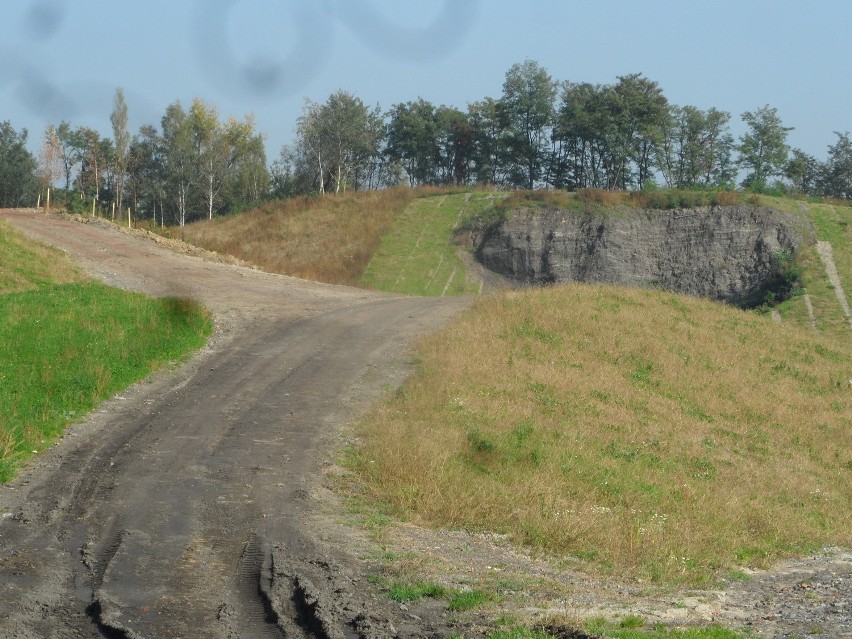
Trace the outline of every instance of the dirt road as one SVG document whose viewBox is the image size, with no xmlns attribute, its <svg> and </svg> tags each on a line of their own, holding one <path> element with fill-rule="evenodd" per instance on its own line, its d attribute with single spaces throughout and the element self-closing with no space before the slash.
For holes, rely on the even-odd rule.
<svg viewBox="0 0 852 639">
<path fill-rule="evenodd" d="M 96 223 L 85 224 L 29 211 L 1 211 L 0 216 L 31 237 L 64 250 L 90 273 L 110 284 L 157 295 L 183 295 L 199 299 L 213 311 L 217 329 L 210 343 L 194 361 L 135 386 L 78 425 L 11 484 L 0 488 L 0 637 L 266 637 L 331 638 L 443 635 L 414 623 L 403 630 L 390 603 L 375 597 L 348 565 L 353 558 L 335 548 L 313 525 L 315 478 L 339 441 L 340 428 L 381 393 L 398 384 L 406 372 L 405 356 L 410 339 L 435 328 L 464 306 L 468 300 L 403 298 L 297 280 L 204 260 L 168 250 L 147 239 Z"/>
</svg>

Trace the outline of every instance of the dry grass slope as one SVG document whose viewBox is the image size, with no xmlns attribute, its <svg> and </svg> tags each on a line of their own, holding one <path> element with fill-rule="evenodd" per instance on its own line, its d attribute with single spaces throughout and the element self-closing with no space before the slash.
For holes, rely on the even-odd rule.
<svg viewBox="0 0 852 639">
<path fill-rule="evenodd" d="M 852 453 L 849 436 L 852 420 L 849 343 L 718 304 L 658 291 L 570 285 L 511 293 L 483 299 L 456 324 L 420 345 L 421 371 L 395 399 L 366 419 L 360 428 L 362 446 L 352 460 L 367 495 L 391 505 L 400 514 L 428 524 L 507 533 L 520 543 L 557 556 L 574 558 L 594 570 L 670 583 L 706 584 L 721 568 L 756 564 L 825 544 L 852 545 Z"/>
<path fill-rule="evenodd" d="M 194 223 L 185 227 L 182 239 L 206 249 L 235 256 L 266 271 L 331 283 L 357 285 L 369 261 L 396 217 L 419 192 L 404 188 L 300 198 L 268 203 L 257 209 L 240 215 Z M 181 237 L 180 229 L 170 229 L 171 236 Z"/>
</svg>

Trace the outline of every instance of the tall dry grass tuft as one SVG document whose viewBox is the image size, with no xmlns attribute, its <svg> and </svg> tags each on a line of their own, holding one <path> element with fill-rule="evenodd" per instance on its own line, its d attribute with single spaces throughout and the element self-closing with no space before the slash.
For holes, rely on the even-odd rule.
<svg viewBox="0 0 852 639">
<path fill-rule="evenodd" d="M 260 208 L 240 215 L 190 224 L 183 230 L 185 240 L 209 250 L 233 255 L 267 271 L 332 283 L 357 285 L 367 264 L 396 217 L 410 201 L 432 191 L 396 188 L 386 190 L 331 194 L 319 197 L 302 197 L 262 204 Z"/>
<path fill-rule="evenodd" d="M 562 190 L 526 190 L 522 191 L 514 191 L 498 205 L 500 209 L 508 210 L 509 209 L 525 207 L 558 208 L 572 208 L 575 202 L 575 194 Z"/>
<path fill-rule="evenodd" d="M 507 533 L 518 542 L 547 553 L 574 558 L 601 571 L 671 583 L 705 583 L 724 567 L 758 564 L 824 544 L 852 545 L 852 450 L 849 438 L 852 416 L 848 341 L 834 340 L 718 304 L 657 291 L 570 285 L 485 298 L 455 324 L 420 345 L 421 372 L 397 396 L 360 425 L 361 446 L 353 464 L 368 494 L 421 523 Z"/>
<path fill-rule="evenodd" d="M 619 206 L 625 203 L 627 193 L 622 191 L 611 191 L 597 188 L 580 189 L 577 193 L 578 200 L 588 205 L 597 205 L 605 207 L 612 207 Z"/>
</svg>

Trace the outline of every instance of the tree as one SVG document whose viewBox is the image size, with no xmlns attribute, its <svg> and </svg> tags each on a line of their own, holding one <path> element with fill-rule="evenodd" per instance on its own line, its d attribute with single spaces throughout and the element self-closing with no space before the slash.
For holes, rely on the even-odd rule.
<svg viewBox="0 0 852 639">
<path fill-rule="evenodd" d="M 113 133 L 114 167 L 115 189 L 118 209 L 122 211 L 125 173 L 127 169 L 128 155 L 130 140 L 130 136 L 128 128 L 128 110 L 123 91 L 120 87 L 115 91 L 113 110 L 110 117 Z"/>
<path fill-rule="evenodd" d="M 38 164 L 39 164 L 38 176 L 41 183 L 44 188 L 50 188 L 62 174 L 64 167 L 62 157 L 62 149 L 54 127 L 49 125 L 44 132 L 42 145 L 39 152 Z"/>
<path fill-rule="evenodd" d="M 385 152 L 390 160 L 401 164 L 407 174 L 410 186 L 435 183 L 438 181 L 436 167 L 439 160 L 438 137 L 436 127 L 436 109 L 431 103 L 421 98 L 416 101 L 393 105 L 388 114 L 388 126 Z"/>
<path fill-rule="evenodd" d="M 466 114 L 454 108 L 441 105 L 434 113 L 437 153 L 436 170 L 436 178 L 439 183 L 463 185 L 467 183 L 471 167 L 473 150 L 473 130 Z"/>
<path fill-rule="evenodd" d="M 324 135 L 324 126 L 322 110 L 322 105 L 306 99 L 302 114 L 298 119 L 297 128 L 297 149 L 299 154 L 309 161 L 303 162 L 305 166 L 313 165 L 313 175 L 311 182 L 316 183 L 320 195 L 325 192 L 326 177 L 328 160 L 327 155 L 326 139 Z"/>
<path fill-rule="evenodd" d="M 662 142 L 669 117 L 668 102 L 658 84 L 637 73 L 618 77 L 618 82 L 609 95 L 612 121 L 615 125 L 613 131 L 615 136 L 610 143 L 612 187 L 624 189 L 633 183 L 631 167 L 631 162 L 635 167 L 636 184 L 642 189 L 651 178 L 653 171 L 653 160 L 657 149 Z"/>
<path fill-rule="evenodd" d="M 608 141 L 614 138 L 610 102 L 611 86 L 584 83 L 576 84 L 567 82 L 562 85 L 559 107 L 554 126 L 553 138 L 561 144 L 564 157 L 556 168 L 554 177 L 555 183 L 568 188 L 602 187 L 610 182 L 605 173 L 606 167 L 604 159 L 610 156 Z"/>
<path fill-rule="evenodd" d="M 167 107 L 166 112 L 162 119 L 163 157 L 164 176 L 167 190 L 173 197 L 177 210 L 177 222 L 180 227 L 186 225 L 190 188 L 196 180 L 198 172 L 193 144 L 193 134 L 189 117 L 178 101 Z"/>
<path fill-rule="evenodd" d="M 531 189 L 543 178 L 543 172 L 548 160 L 548 145 L 553 116 L 556 85 L 546 70 L 535 61 L 528 60 L 512 66 L 507 72 L 503 86 L 503 92 L 498 104 L 498 113 L 504 140 L 506 159 L 509 169 L 510 184 Z"/>
<path fill-rule="evenodd" d="M 164 139 L 153 125 L 144 125 L 130 143 L 128 154 L 127 177 L 130 194 L 133 200 L 133 208 L 138 213 L 150 210 L 155 222 L 158 209 L 163 223 L 166 176 L 165 172 Z"/>
<path fill-rule="evenodd" d="M 110 139 L 102 138 L 98 132 L 86 127 L 80 127 L 75 131 L 82 145 L 82 152 L 80 156 L 80 168 L 77 174 L 76 183 L 82 195 L 90 195 L 94 200 L 99 201 L 102 189 L 114 192 L 114 185 L 109 174 L 110 168 L 114 166 L 114 148 Z"/>
<path fill-rule="evenodd" d="M 17 207 L 34 200 L 38 191 L 37 170 L 37 163 L 26 147 L 28 135 L 26 128 L 17 133 L 8 120 L 0 123 L 0 207 Z"/>
<path fill-rule="evenodd" d="M 814 157 L 799 149 L 792 149 L 790 153 L 791 157 L 784 167 L 784 176 L 790 180 L 794 191 L 804 195 L 813 195 L 817 193 L 818 189 L 818 184 L 823 167 Z"/>
<path fill-rule="evenodd" d="M 732 178 L 730 151 L 733 143 L 732 137 L 726 128 L 731 115 L 713 108 L 703 111 L 693 106 L 680 107 L 672 105 L 662 141 L 658 148 L 658 166 L 669 188 L 689 188 L 699 186 L 720 186 L 728 183 Z"/>
<path fill-rule="evenodd" d="M 379 107 L 372 110 L 354 95 L 341 90 L 336 92 L 329 97 L 323 108 L 324 134 L 328 141 L 329 151 L 329 167 L 336 193 L 345 188 L 348 183 L 354 188 L 358 188 L 361 176 L 370 160 L 378 155 L 383 129 Z"/>
<path fill-rule="evenodd" d="M 737 148 L 739 155 L 738 164 L 748 172 L 742 183 L 744 187 L 759 191 L 767 186 L 769 178 L 782 175 L 788 155 L 787 134 L 793 128 L 783 126 L 776 109 L 766 105 L 756 111 L 743 113 L 741 117 L 749 130 L 740 137 L 740 142 Z"/>
<path fill-rule="evenodd" d="M 848 132 L 842 133 L 835 131 L 837 137 L 836 144 L 828 146 L 828 157 L 823 168 L 820 180 L 823 192 L 826 196 L 844 199 L 852 199 L 852 142 Z"/>
<path fill-rule="evenodd" d="M 501 131 L 496 100 L 487 97 L 480 101 L 469 104 L 467 120 L 471 129 L 472 138 L 471 142 L 472 146 L 470 151 L 473 175 L 476 182 L 482 184 L 500 185 L 504 182 L 501 161 L 503 154 L 501 147 Z"/>
<path fill-rule="evenodd" d="M 208 105 L 196 97 L 189 110 L 187 126 L 190 128 L 194 155 L 197 159 L 197 170 L 204 189 L 207 218 L 212 219 L 214 211 L 215 200 L 224 182 L 228 167 L 230 154 L 229 141 L 220 124 L 218 113 L 215 107 Z"/>
<path fill-rule="evenodd" d="M 79 129 L 76 130 L 72 129 L 70 123 L 66 121 L 61 121 L 59 126 L 54 129 L 59 145 L 63 170 L 65 178 L 65 186 L 66 198 L 70 191 L 72 180 L 72 175 L 82 159 L 85 146 L 85 141 L 82 137 Z"/>
<path fill-rule="evenodd" d="M 256 133 L 253 115 L 247 115 L 242 123 L 231 116 L 223 127 L 223 135 L 228 153 L 224 187 L 226 207 L 232 211 L 249 203 L 259 201 L 269 192 L 270 178 L 267 166 L 263 135 Z"/>
<path fill-rule="evenodd" d="M 699 156 L 701 175 L 698 183 L 704 185 L 727 186 L 732 185 L 736 174 L 736 167 L 733 159 L 734 139 L 729 130 L 730 113 L 710 107 L 704 114 L 704 128 L 703 135 L 700 141 L 701 149 Z"/>
</svg>

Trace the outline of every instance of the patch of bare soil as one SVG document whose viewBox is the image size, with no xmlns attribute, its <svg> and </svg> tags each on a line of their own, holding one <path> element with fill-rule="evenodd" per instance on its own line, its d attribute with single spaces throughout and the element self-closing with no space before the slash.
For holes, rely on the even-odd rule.
<svg viewBox="0 0 852 639">
<path fill-rule="evenodd" d="M 106 222 L 86 222 L 34 212 L 4 210 L 0 216 L 31 237 L 64 250 L 93 275 L 113 285 L 157 295 L 184 295 L 200 300 L 214 312 L 216 331 L 207 346 L 191 361 L 158 374 L 105 403 L 38 458 L 13 482 L 0 487 L 0 637 L 249 637 L 348 638 L 482 636 L 501 611 L 521 619 L 543 619 L 572 637 L 569 623 L 583 616 L 636 614 L 673 624 L 716 622 L 753 629 L 761 637 L 789 637 L 817 632 L 833 637 L 852 636 L 852 555 L 838 550 L 754 574 L 713 591 L 660 593 L 647 585 L 592 578 L 570 565 L 526 555 L 500 537 L 423 529 L 409 525 L 387 527 L 378 541 L 350 523 L 338 496 L 328 487 L 338 470 L 333 461 L 353 420 L 385 393 L 397 387 L 412 370 L 408 356 L 411 340 L 445 322 L 469 302 L 464 299 L 426 299 L 391 296 L 262 273 L 186 245 L 138 232 L 121 232 Z M 501 594 L 498 601 L 470 613 L 450 613 L 445 602 L 427 599 L 410 605 L 392 602 L 370 576 L 412 575 L 460 589 L 487 586 Z"/>
</svg>

